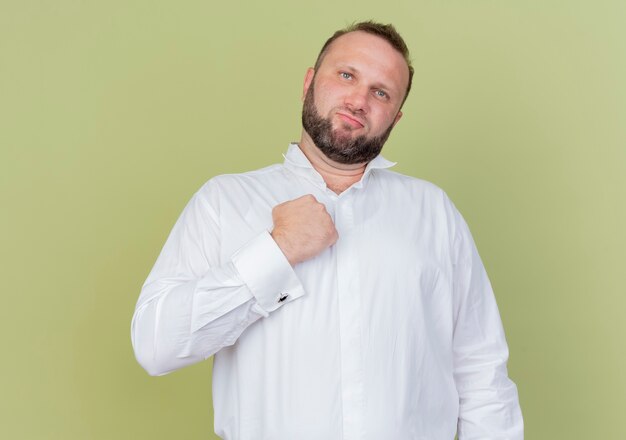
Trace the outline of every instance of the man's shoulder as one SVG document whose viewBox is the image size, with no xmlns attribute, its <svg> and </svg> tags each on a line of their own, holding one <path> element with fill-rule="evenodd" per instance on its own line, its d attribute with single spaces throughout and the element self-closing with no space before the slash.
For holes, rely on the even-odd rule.
<svg viewBox="0 0 626 440">
<path fill-rule="evenodd" d="M 434 221 L 442 221 L 448 224 L 451 230 L 456 230 L 456 224 L 460 222 L 464 222 L 460 213 L 451 199 L 445 191 L 437 185 L 429 181 L 400 173 L 386 169 L 382 169 L 376 173 L 381 179 L 385 181 L 384 185 L 386 193 L 398 203 L 402 203 L 406 205 L 419 205 L 422 213 L 430 213 L 431 217 Z"/>
<path fill-rule="evenodd" d="M 390 185 L 407 190 L 424 194 L 427 194 L 438 197 L 447 197 L 444 190 L 432 182 L 419 178 L 387 169 L 376 169 L 376 174 L 381 181 L 385 182 L 385 184 Z"/>
</svg>

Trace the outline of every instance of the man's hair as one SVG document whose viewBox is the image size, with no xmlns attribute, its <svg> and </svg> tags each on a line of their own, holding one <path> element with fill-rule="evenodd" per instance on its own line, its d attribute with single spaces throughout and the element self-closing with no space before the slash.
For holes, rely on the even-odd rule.
<svg viewBox="0 0 626 440">
<path fill-rule="evenodd" d="M 316 72 L 321 64 L 331 44 L 338 38 L 348 33 L 360 31 L 375 35 L 380 37 L 386 41 L 403 56 L 407 64 L 409 72 L 409 79 L 405 95 L 401 105 L 403 105 L 410 92 L 414 70 L 411 62 L 408 48 L 404 40 L 396 30 L 394 26 L 390 24 L 382 24 L 370 20 L 368 21 L 354 23 L 346 27 L 335 32 L 324 44 L 317 58 L 314 68 Z"/>
</svg>

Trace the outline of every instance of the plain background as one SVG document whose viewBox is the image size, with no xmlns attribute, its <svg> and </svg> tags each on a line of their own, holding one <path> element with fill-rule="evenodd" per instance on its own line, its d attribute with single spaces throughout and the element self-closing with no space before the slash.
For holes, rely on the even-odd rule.
<svg viewBox="0 0 626 440">
<path fill-rule="evenodd" d="M 254 169 L 281 161 L 289 141 L 299 139 L 302 80 L 326 37 L 351 21 L 371 18 L 394 23 L 409 43 L 416 70 L 413 89 L 384 154 L 398 163 L 395 170 L 432 181 L 446 190 L 468 221 L 493 284 L 510 346 L 509 372 L 519 389 L 528 439 L 622 439 L 626 403 L 624 297 L 626 167 L 626 1 L 332 1 L 298 2 L 289 0 L 245 2 L 188 1 L 0 1 L 0 224 L 1 312 L 0 437 L 6 439 L 212 439 L 211 361 L 163 377 L 151 378 L 136 364 L 130 344 L 130 322 L 139 291 L 178 215 L 193 193 L 211 176 Z"/>
</svg>

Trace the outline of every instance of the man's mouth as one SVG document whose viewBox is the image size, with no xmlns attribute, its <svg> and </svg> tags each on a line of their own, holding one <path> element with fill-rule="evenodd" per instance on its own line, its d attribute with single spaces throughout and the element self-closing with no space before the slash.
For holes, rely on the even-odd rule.
<svg viewBox="0 0 626 440">
<path fill-rule="evenodd" d="M 337 114 L 340 119 L 351 127 L 355 129 L 364 127 L 364 123 L 356 117 L 345 113 L 338 112 Z"/>
</svg>

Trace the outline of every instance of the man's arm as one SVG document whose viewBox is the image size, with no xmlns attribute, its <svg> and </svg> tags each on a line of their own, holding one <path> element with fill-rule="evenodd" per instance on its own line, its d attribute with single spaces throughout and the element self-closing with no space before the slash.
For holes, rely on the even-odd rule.
<svg viewBox="0 0 626 440">
<path fill-rule="evenodd" d="M 453 347 L 454 357 L 455 379 L 460 401 L 458 429 L 459 440 L 497 439 L 516 440 L 523 440 L 523 421 L 515 384 L 509 379 L 506 366 L 508 358 L 508 349 L 498 310 L 489 280 L 466 223 L 456 209 L 452 207 L 455 228 L 454 251 L 455 267 L 454 281 L 455 323 Z"/>
<path fill-rule="evenodd" d="M 221 238 L 218 196 L 209 184 L 195 195 L 180 216 L 142 289 L 132 321 L 131 337 L 137 361 L 152 375 L 161 375 L 205 359 L 226 346 L 232 345 L 247 327 L 260 318 L 266 316 L 283 305 L 302 296 L 304 291 L 289 261 L 302 261 L 301 256 L 290 252 L 288 261 L 286 254 L 267 231 L 261 233 L 243 246 L 223 265 L 218 261 Z M 335 241 L 310 223 L 329 225 L 319 221 L 320 216 L 332 224 L 326 211 L 320 212 L 317 201 L 303 204 L 299 200 L 313 197 L 305 197 L 276 206 L 273 213 L 275 227 L 273 233 L 292 243 L 302 242 L 302 235 L 316 234 L 326 241 L 312 238 L 304 239 L 314 247 L 307 252 L 315 255 Z M 294 204 L 298 205 L 296 210 L 288 209 Z M 304 223 L 298 216 L 308 219 Z"/>
</svg>

